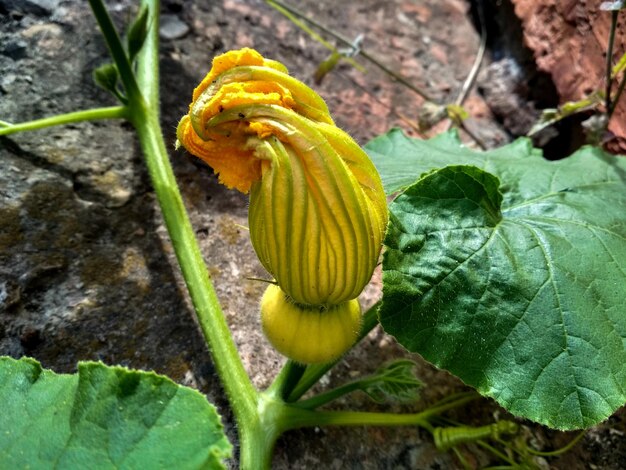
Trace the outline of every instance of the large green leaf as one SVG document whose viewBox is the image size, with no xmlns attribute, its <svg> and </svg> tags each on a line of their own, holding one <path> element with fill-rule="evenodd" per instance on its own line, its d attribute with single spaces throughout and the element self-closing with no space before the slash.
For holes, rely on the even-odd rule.
<svg viewBox="0 0 626 470">
<path fill-rule="evenodd" d="M 0 356 L 0 460 L 2 468 L 59 469 L 165 469 L 223 468 L 222 460 L 230 456 L 231 447 L 223 432 L 219 417 L 212 405 L 197 391 L 176 384 L 167 378 L 151 372 L 135 371 L 120 367 L 108 367 L 100 363 L 79 363 L 78 374 L 68 375 L 45 370 L 34 360 L 26 358 L 18 360 Z"/>
<path fill-rule="evenodd" d="M 559 429 L 585 428 L 604 420 L 626 401 L 626 158 L 607 155 L 599 149 L 586 147 L 567 159 L 553 162 L 545 160 L 523 140 L 493 152 L 479 153 L 464 148 L 448 133 L 433 143 L 410 139 L 395 130 L 368 145 L 390 193 L 398 190 L 428 170 L 390 205 L 391 217 L 383 266 L 383 303 L 379 315 L 385 330 L 411 351 L 417 352 L 439 367 L 447 369 L 513 413 Z M 445 165 L 469 163 L 476 166 L 449 166 Z"/>
<path fill-rule="evenodd" d="M 365 149 L 375 164 L 381 176 L 385 190 L 390 195 L 414 183 L 419 175 L 430 170 L 453 164 L 475 165 L 501 177 L 504 181 L 510 170 L 507 165 L 523 160 L 520 169 L 526 167 L 526 171 L 531 170 L 527 166 L 525 160 L 530 157 L 538 157 L 542 155 L 541 150 L 533 148 L 530 139 L 519 139 L 508 145 L 484 152 L 476 152 L 462 146 L 455 131 L 440 134 L 427 141 L 407 137 L 400 129 L 393 129 L 387 133 L 375 138 L 366 145 Z"/>
</svg>

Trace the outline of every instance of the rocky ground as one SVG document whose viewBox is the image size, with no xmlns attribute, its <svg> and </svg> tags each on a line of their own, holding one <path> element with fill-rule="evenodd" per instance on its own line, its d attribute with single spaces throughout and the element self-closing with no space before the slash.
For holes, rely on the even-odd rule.
<svg viewBox="0 0 626 470">
<path fill-rule="evenodd" d="M 78 360 L 96 360 L 164 373 L 178 382 L 198 388 L 220 409 L 231 440 L 236 441 L 232 418 L 193 316 L 132 129 L 121 121 L 78 124 L 0 138 L 0 354 L 34 357 L 58 372 L 72 372 Z M 162 121 L 174 168 L 206 260 L 246 367 L 257 386 L 266 386 L 283 362 L 260 334 L 257 305 L 264 284 L 247 279 L 264 276 L 244 229 L 247 215 L 246 197 L 219 186 L 209 169 L 183 152 L 173 152 L 175 124 L 186 111 L 193 88 L 209 69 L 213 55 L 246 45 L 286 64 L 294 75 L 312 85 L 315 69 L 328 52 L 267 5 L 257 0 L 202 2 L 164 1 L 162 8 Z M 0 120 L 16 122 L 113 103 L 112 99 L 93 84 L 91 70 L 107 61 L 106 48 L 85 2 L 77 0 L 0 0 Z M 351 39 L 363 34 L 363 48 L 440 103 L 454 101 L 474 59 L 479 42 L 469 3 L 462 0 L 381 1 L 373 0 L 345 3 L 305 0 L 297 8 Z M 465 104 L 472 116 L 467 125 L 487 146 L 497 146 L 527 131 L 541 107 L 555 105 L 559 99 L 547 76 L 535 71 L 532 55 L 521 47 L 521 28 L 510 16 L 504 16 L 508 33 L 492 41 L 477 85 Z M 461 468 L 452 453 L 437 453 L 428 435 L 412 428 L 373 428 L 317 429 L 289 433 L 278 442 L 274 468 Z M 416 135 L 418 112 L 425 100 L 362 60 L 367 74 L 343 63 L 317 86 L 340 126 L 350 131 L 361 144 L 396 125 Z M 626 466 L 625 422 L 623 412 L 589 432 L 580 445 L 562 458 L 539 461 L 543 467 L 620 469 Z M 323 387 L 377 368 L 383 360 L 406 355 L 391 339 L 376 329 L 323 383 Z M 395 410 L 414 410 L 464 386 L 458 380 L 417 359 L 420 377 L 427 383 L 422 404 Z M 551 449 L 565 444 L 572 436 L 525 423 L 525 432 L 538 448 Z M 486 400 L 467 409 L 458 417 L 478 424 L 504 412 Z M 136 11 L 132 0 L 106 2 L 119 26 L 123 25 Z M 489 465 L 488 455 L 473 446 L 463 453 L 474 466 Z M 362 409 L 383 409 L 356 395 L 352 405 Z M 371 304 L 379 286 L 377 277 L 362 299 Z M 443 122 L 431 132 L 446 128 Z"/>
</svg>

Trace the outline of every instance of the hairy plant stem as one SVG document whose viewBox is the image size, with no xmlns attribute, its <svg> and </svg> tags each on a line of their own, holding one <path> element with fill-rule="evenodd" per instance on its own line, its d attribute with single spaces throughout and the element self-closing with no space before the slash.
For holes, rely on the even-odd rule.
<svg viewBox="0 0 626 470">
<path fill-rule="evenodd" d="M 350 382 L 307 399 L 293 403 L 293 406 L 305 409 L 313 410 L 323 405 L 331 402 L 345 395 L 357 390 L 362 390 L 366 385 L 367 379 Z"/>
<path fill-rule="evenodd" d="M 268 389 L 267 393 L 273 394 L 283 400 L 291 393 L 293 389 L 298 383 L 307 369 L 307 365 L 299 364 L 289 359 Z"/>
<path fill-rule="evenodd" d="M 149 8 L 150 22 L 148 37 L 138 56 L 138 85 L 119 38 L 101 0 L 89 0 L 118 69 L 129 99 L 128 118 L 137 131 L 151 179 L 175 253 L 196 312 L 197 317 L 238 424 L 242 443 L 242 466 L 255 465 L 257 461 L 244 461 L 253 458 L 264 462 L 270 458 L 258 454 L 262 446 L 255 446 L 256 452 L 246 452 L 244 443 L 248 441 L 259 441 L 267 431 L 260 421 L 257 406 L 259 397 L 244 368 L 229 330 L 205 265 L 170 164 L 159 121 L 158 76 L 158 20 L 159 2 L 155 0 L 145 0 L 141 3 Z"/>
<path fill-rule="evenodd" d="M 19 132 L 30 131 L 36 130 L 59 125 L 87 121 L 102 119 L 128 118 L 128 109 L 124 106 L 113 106 L 109 107 L 97 108 L 73 112 L 36 120 L 15 124 L 5 123 L 0 129 L 0 136 L 8 135 Z"/>
<path fill-rule="evenodd" d="M 152 109 L 157 117 L 160 111 L 159 92 L 159 60 L 158 17 L 159 0 L 141 0 L 141 5 L 150 9 L 148 29 L 142 48 L 137 55 L 137 61 L 135 75 L 138 86 L 147 105 Z"/>
<path fill-rule="evenodd" d="M 368 425 L 385 426 L 416 425 L 428 429 L 433 428 L 428 421 L 434 417 L 444 412 L 459 407 L 479 397 L 474 393 L 469 393 L 464 396 L 458 398 L 445 404 L 431 407 L 419 413 L 407 414 L 367 412 L 343 411 L 315 411 L 298 408 L 294 405 L 287 405 L 289 412 L 284 416 L 286 429 L 293 429 L 301 427 L 322 426 L 359 426 Z"/>
<path fill-rule="evenodd" d="M 146 105 L 142 106 L 145 111 L 137 110 L 138 106 L 132 105 L 131 121 L 136 127 L 152 181 L 166 225 L 203 333 L 210 349 L 219 374 L 231 402 L 236 417 L 243 419 L 252 419 L 255 413 L 256 403 L 256 392 L 244 369 L 227 325 L 205 265 L 191 225 L 187 216 L 168 158 L 159 123 Z"/>
<path fill-rule="evenodd" d="M 528 452 L 534 455 L 545 457 L 554 457 L 559 456 L 570 450 L 573 447 L 584 437 L 587 431 L 583 430 L 576 435 L 569 443 L 562 447 L 553 451 L 538 451 L 531 448 L 527 448 Z"/>
</svg>

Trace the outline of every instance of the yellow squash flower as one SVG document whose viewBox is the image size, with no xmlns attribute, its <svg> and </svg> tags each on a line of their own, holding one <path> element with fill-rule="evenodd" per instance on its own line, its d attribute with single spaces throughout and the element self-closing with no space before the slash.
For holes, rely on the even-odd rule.
<svg viewBox="0 0 626 470">
<path fill-rule="evenodd" d="M 282 64 L 266 59 L 251 48 L 228 52 L 215 58 L 210 72 L 194 91 L 189 113 L 181 119 L 177 131 L 178 143 L 210 165 L 224 185 L 250 194 L 249 224 L 252 244 L 262 264 L 275 279 L 290 305 L 331 315 L 337 312 L 337 306 L 356 298 L 370 279 L 380 253 L 388 216 L 386 202 L 380 178 L 365 152 L 344 132 L 336 127 L 322 98 L 307 86 L 290 76 Z"/>
</svg>

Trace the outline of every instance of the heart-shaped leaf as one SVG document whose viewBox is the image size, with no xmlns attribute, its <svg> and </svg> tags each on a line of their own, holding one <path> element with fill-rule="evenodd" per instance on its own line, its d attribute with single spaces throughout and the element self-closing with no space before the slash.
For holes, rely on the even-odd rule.
<svg viewBox="0 0 626 470">
<path fill-rule="evenodd" d="M 553 162 L 542 159 L 525 139 L 493 152 L 477 153 L 462 147 L 452 134 L 442 135 L 432 143 L 408 138 L 395 130 L 367 145 L 390 193 L 407 186 L 408 180 L 430 170 L 390 204 L 391 216 L 383 265 L 383 304 L 379 312 L 382 325 L 402 344 L 438 366 L 447 369 L 515 414 L 562 430 L 589 427 L 606 418 L 626 401 L 626 160 L 588 146 L 565 160 Z M 446 166 L 468 162 L 490 172 L 471 166 Z"/>
</svg>

